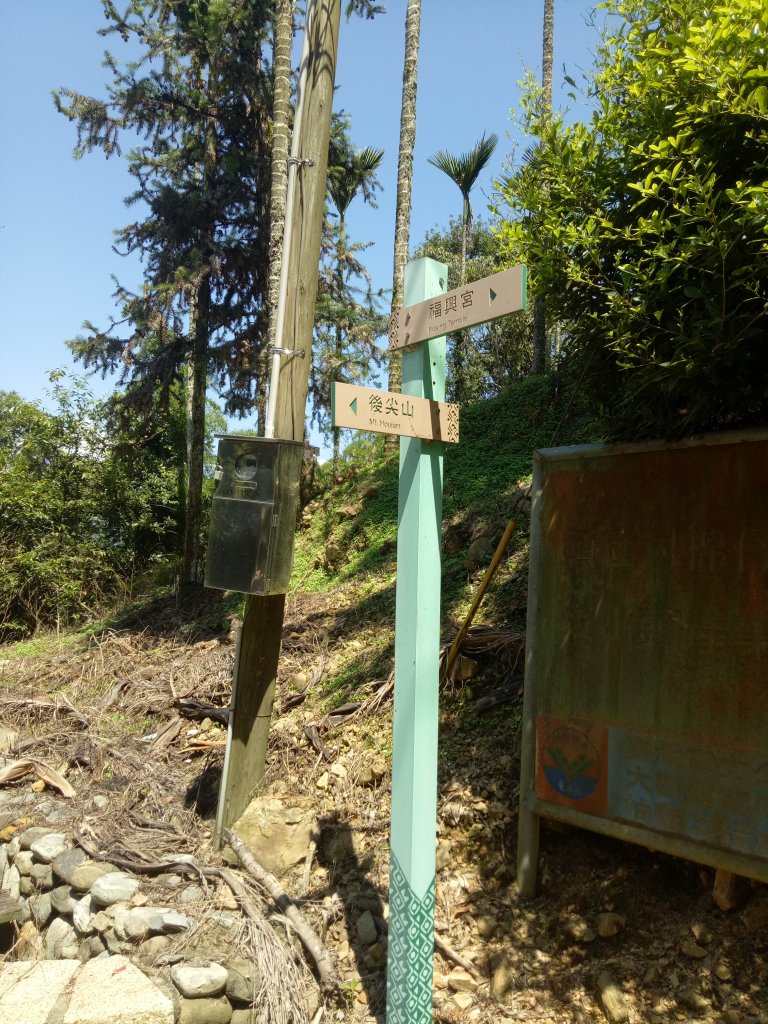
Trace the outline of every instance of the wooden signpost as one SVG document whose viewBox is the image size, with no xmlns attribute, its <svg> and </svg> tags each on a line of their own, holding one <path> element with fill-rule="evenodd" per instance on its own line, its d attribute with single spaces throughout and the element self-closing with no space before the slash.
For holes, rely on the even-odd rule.
<svg viewBox="0 0 768 1024">
<path fill-rule="evenodd" d="M 389 345 L 390 349 L 406 349 L 426 339 L 465 329 L 516 311 L 526 309 L 526 265 L 518 265 L 445 293 L 399 310 L 395 316 Z"/>
<path fill-rule="evenodd" d="M 458 440 L 458 408 L 445 403 L 446 338 L 408 326 L 429 321 L 430 303 L 436 310 L 438 295 L 442 312 L 446 298 L 466 291 L 483 298 L 485 314 L 467 322 L 473 324 L 525 307 L 525 268 L 508 271 L 446 294 L 447 266 L 427 258 L 409 262 L 405 277 L 405 309 L 397 316 L 406 326 L 405 342 L 391 346 L 405 348 L 402 363 L 402 393 L 390 393 L 336 383 L 333 388 L 332 425 L 401 434 L 397 554 L 395 661 L 388 959 L 387 964 L 387 1024 L 429 1024 L 432 1020 L 437 778 L 443 441 Z M 502 295 L 507 306 L 499 313 L 486 311 Z M 510 279 L 522 282 L 512 298 L 507 294 Z M 465 321 L 442 328 L 448 331 L 468 325 Z M 496 298 L 488 298 L 489 285 Z"/>
<path fill-rule="evenodd" d="M 459 406 L 398 393 L 384 392 L 361 386 L 335 382 L 332 386 L 331 396 L 332 406 L 332 420 L 335 427 L 353 428 L 430 440 L 457 443 L 459 439 Z"/>
</svg>

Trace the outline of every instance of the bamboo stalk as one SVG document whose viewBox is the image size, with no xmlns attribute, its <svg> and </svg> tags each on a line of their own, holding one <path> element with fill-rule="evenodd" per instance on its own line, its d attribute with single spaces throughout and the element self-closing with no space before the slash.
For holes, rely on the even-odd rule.
<svg viewBox="0 0 768 1024">
<path fill-rule="evenodd" d="M 496 550 L 464 621 L 455 638 L 449 652 L 445 668 L 446 677 L 450 678 L 451 672 L 459 652 L 460 647 L 469 629 L 490 584 L 497 571 L 516 526 L 515 520 L 511 520 L 508 524 Z"/>
</svg>

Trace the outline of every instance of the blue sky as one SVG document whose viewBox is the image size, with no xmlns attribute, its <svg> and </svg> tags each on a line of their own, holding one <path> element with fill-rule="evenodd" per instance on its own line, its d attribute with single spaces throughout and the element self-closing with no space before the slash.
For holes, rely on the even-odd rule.
<svg viewBox="0 0 768 1024">
<path fill-rule="evenodd" d="M 64 342 L 79 333 L 86 319 L 102 326 L 114 311 L 112 273 L 131 286 L 140 280 L 140 267 L 116 255 L 111 248 L 113 232 L 128 219 L 123 200 L 133 186 L 121 160 L 94 153 L 76 162 L 72 157 L 75 127 L 55 111 L 50 92 L 61 85 L 103 97 L 108 76 L 101 64 L 105 42 L 96 32 L 105 22 L 99 0 L 0 0 L 0 127 L 4 141 L 0 158 L 0 390 L 15 390 L 28 399 L 43 399 L 49 369 L 74 365 Z M 540 71 L 542 2 L 512 0 L 423 0 L 417 115 L 411 245 L 418 244 L 427 230 L 460 213 L 460 195 L 454 184 L 426 161 L 439 148 L 463 154 L 485 133 L 496 132 L 502 141 L 472 196 L 476 213 L 484 214 L 492 186 L 507 154 L 520 142 L 510 115 L 520 99 L 517 85 L 526 67 Z M 356 199 L 349 213 L 351 237 L 374 243 L 363 257 L 377 287 L 390 288 L 406 0 L 384 0 L 388 12 L 372 21 L 343 21 L 340 39 L 336 106 L 351 114 L 353 139 L 358 146 L 370 145 L 385 148 L 377 210 Z M 562 67 L 574 77 L 588 66 L 598 36 L 589 19 L 593 5 L 577 0 L 557 0 L 554 67 L 555 105 L 570 106 L 574 117 L 588 114 L 567 99 Z M 95 377 L 91 384 L 98 394 L 106 394 L 112 385 Z M 110 37 L 109 45 L 119 57 L 120 42 Z"/>
</svg>

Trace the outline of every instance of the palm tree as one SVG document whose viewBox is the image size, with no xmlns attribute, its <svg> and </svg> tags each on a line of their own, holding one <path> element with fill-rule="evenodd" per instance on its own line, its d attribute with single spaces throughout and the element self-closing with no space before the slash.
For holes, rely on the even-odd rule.
<svg viewBox="0 0 768 1024">
<path fill-rule="evenodd" d="M 544 0 L 542 63 L 541 120 L 544 131 L 549 125 L 551 120 L 552 100 L 552 75 L 554 40 L 554 0 Z M 532 336 L 532 374 L 540 374 L 546 372 L 548 365 L 548 351 L 546 331 L 546 313 L 544 298 L 538 295 L 534 301 Z"/>
<path fill-rule="evenodd" d="M 335 289 L 337 301 L 341 303 L 345 294 L 345 278 L 351 272 L 353 277 L 358 268 L 353 256 L 355 247 L 348 246 L 346 235 L 346 214 L 354 198 L 360 193 L 374 206 L 373 197 L 378 184 L 376 174 L 384 155 L 384 150 L 372 147 L 366 147 L 359 150 L 353 148 L 344 153 L 340 161 L 328 170 L 328 192 L 339 216 L 336 245 L 337 258 L 335 272 Z M 335 347 L 333 361 L 335 367 L 342 367 L 344 360 L 344 332 L 341 322 L 337 320 L 335 327 Z M 338 465 L 340 434 L 338 428 L 333 429 L 333 468 L 335 473 Z"/>
<path fill-rule="evenodd" d="M 498 142 L 498 136 L 493 133 L 487 137 L 483 136 L 469 152 L 457 157 L 445 151 L 439 151 L 427 160 L 452 179 L 460 190 L 463 198 L 462 221 L 462 242 L 460 280 L 460 285 L 465 285 L 466 265 L 466 254 L 469 229 L 472 217 L 470 193 L 482 171 L 488 162 Z"/>
<path fill-rule="evenodd" d="M 466 261 L 469 231 L 472 218 L 472 210 L 470 200 L 470 193 L 480 174 L 488 162 L 498 142 L 497 134 L 492 134 L 487 137 L 483 136 L 469 152 L 460 156 L 455 156 L 445 151 L 439 151 L 427 161 L 450 177 L 461 191 L 463 202 L 461 224 L 461 241 L 460 286 L 466 284 Z M 469 338 L 467 331 L 459 331 L 455 337 L 453 353 L 454 377 L 453 389 L 455 400 L 460 403 L 467 397 L 469 390 L 466 372 Z"/>
<path fill-rule="evenodd" d="M 409 246 L 414 146 L 415 147 L 417 78 L 420 31 L 421 0 L 408 0 L 405 27 L 405 40 L 397 180 L 393 266 L 393 284 L 391 308 L 393 313 L 402 307 L 404 298 L 404 278 Z M 400 353 L 395 352 L 390 355 L 389 376 L 389 390 L 397 392 L 401 387 L 401 372 Z M 397 443 L 395 435 L 387 435 L 386 447 L 392 449 Z"/>
</svg>

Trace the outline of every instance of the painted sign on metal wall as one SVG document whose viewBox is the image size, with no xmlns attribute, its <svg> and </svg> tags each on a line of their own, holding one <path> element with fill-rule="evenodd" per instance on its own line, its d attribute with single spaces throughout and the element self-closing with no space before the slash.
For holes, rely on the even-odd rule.
<svg viewBox="0 0 768 1024">
<path fill-rule="evenodd" d="M 542 450 L 535 455 L 519 870 L 520 887 L 529 892 L 534 887 L 538 817 L 556 818 L 768 881 L 768 465 L 768 432 L 717 435 L 670 445 L 596 446 Z"/>
</svg>

